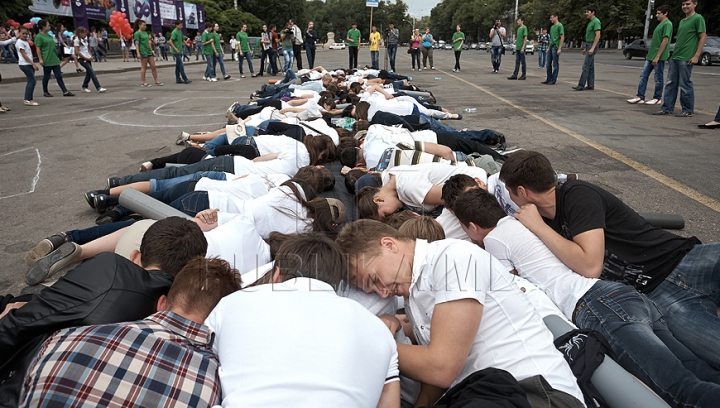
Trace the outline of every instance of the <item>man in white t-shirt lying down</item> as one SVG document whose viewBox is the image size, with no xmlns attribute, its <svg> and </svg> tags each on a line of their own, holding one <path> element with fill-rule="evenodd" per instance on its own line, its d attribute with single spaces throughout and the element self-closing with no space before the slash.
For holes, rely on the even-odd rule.
<svg viewBox="0 0 720 408">
<path fill-rule="evenodd" d="M 568 318 L 581 328 L 592 329 L 602 333 L 618 356 L 618 363 L 649 386 L 671 405 L 705 407 L 716 406 L 720 393 L 720 373 L 694 354 L 672 335 L 654 303 L 631 286 L 615 282 L 585 277 L 574 272 L 560 261 L 543 242 L 520 222 L 508 216 L 491 194 L 478 187 L 462 193 L 455 201 L 455 213 L 464 229 L 473 241 L 481 245 L 505 266 L 533 283 L 543 290 Z"/>
<path fill-rule="evenodd" d="M 474 372 L 490 367 L 506 370 L 520 382 L 541 375 L 572 406 L 583 407 L 582 395 L 570 368 L 553 344 L 553 338 L 530 302 L 513 282 L 514 278 L 502 264 L 476 245 L 463 241 L 448 239 L 429 243 L 423 240 L 410 240 L 388 225 L 372 220 L 360 220 L 345 226 L 337 238 L 344 252 L 350 255 L 350 283 L 368 292 L 373 291 L 384 297 L 396 295 L 405 297 L 405 309 L 418 345 L 397 344 L 402 374 L 424 384 L 416 406 L 432 405 L 444 390 L 460 382 Z"/>
<path fill-rule="evenodd" d="M 274 268 L 255 286 L 248 287 L 224 298 L 211 313 L 205 323 L 217 335 L 213 347 L 221 363 L 220 376 L 224 407 L 300 408 L 307 407 L 400 407 L 400 390 L 396 343 L 384 324 L 355 301 L 337 296 L 335 292 L 347 267 L 344 256 L 336 243 L 323 235 L 301 235 L 288 238 L 279 248 Z"/>
</svg>

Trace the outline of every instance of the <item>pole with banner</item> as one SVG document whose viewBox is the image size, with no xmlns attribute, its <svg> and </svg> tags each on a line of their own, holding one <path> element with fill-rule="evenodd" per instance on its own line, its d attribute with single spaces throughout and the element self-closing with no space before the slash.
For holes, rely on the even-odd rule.
<svg viewBox="0 0 720 408">
<path fill-rule="evenodd" d="M 78 28 L 83 27 L 89 30 L 89 24 L 86 11 L 86 5 L 84 0 L 72 0 L 71 4 L 75 27 Z"/>
<path fill-rule="evenodd" d="M 371 8 L 370 9 L 370 25 L 369 29 L 371 32 L 372 27 L 373 13 L 373 9 L 379 6 L 379 0 L 366 0 L 366 6 Z"/>
<path fill-rule="evenodd" d="M 152 30 L 153 34 L 162 33 L 162 23 L 160 9 L 160 5 L 159 0 L 150 0 L 151 6 L 151 18 Z"/>
<path fill-rule="evenodd" d="M 204 6 L 205 5 L 198 5 L 196 6 L 197 10 L 197 18 L 198 30 L 204 30 L 206 21 L 205 17 Z"/>
<path fill-rule="evenodd" d="M 187 36 L 187 26 L 185 23 L 185 19 L 186 21 L 185 15 L 184 2 L 181 0 L 175 0 L 176 18 L 182 22 L 183 26 L 182 31 L 185 36 Z"/>
</svg>

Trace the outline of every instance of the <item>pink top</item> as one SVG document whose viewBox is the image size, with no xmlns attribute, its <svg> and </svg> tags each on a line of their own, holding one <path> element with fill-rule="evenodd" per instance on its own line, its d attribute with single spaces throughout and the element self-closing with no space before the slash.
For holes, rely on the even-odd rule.
<svg viewBox="0 0 720 408">
<path fill-rule="evenodd" d="M 412 37 L 411 43 L 411 47 L 412 49 L 416 49 L 420 48 L 421 38 L 420 36 L 416 37 Z"/>
</svg>

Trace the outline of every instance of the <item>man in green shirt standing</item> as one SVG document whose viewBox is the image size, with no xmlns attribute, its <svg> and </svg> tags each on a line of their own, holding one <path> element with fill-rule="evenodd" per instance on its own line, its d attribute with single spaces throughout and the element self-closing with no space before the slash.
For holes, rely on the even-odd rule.
<svg viewBox="0 0 720 408">
<path fill-rule="evenodd" d="M 465 41 L 465 35 L 461 30 L 461 26 L 459 23 L 456 27 L 456 31 L 453 35 L 452 40 L 453 48 L 455 56 L 455 64 L 453 72 L 460 72 L 460 62 L 459 64 L 460 56 L 462 51 L 462 47 Z"/>
<path fill-rule="evenodd" d="M 675 47 L 672 57 L 669 61 L 668 79 L 664 94 L 664 102 L 660 111 L 655 115 L 669 115 L 673 113 L 679 89 L 681 91 L 680 102 L 683 111 L 677 117 L 692 117 L 694 112 L 694 90 L 691 78 L 693 65 L 697 64 L 706 40 L 706 26 L 704 18 L 695 12 L 698 0 L 683 0 L 682 9 L 685 14 L 685 18 L 679 22 Z"/>
<path fill-rule="evenodd" d="M 243 71 L 243 59 L 247 59 L 248 66 L 252 77 L 256 77 L 253 67 L 252 62 L 252 55 L 250 51 L 249 42 L 247 31 L 247 24 L 241 24 L 240 30 L 236 35 L 236 47 L 238 50 L 238 56 L 240 77 L 245 78 Z"/>
<path fill-rule="evenodd" d="M 361 35 L 360 31 L 357 28 L 357 23 L 353 22 L 352 27 L 347 34 L 346 41 L 348 41 L 349 59 L 349 69 L 357 68 L 358 60 L 358 49 L 360 41 Z"/>
<path fill-rule="evenodd" d="M 182 32 L 183 24 L 182 20 L 175 20 L 175 28 L 171 34 L 169 43 L 171 52 L 176 63 L 175 69 L 176 83 L 181 83 L 188 84 L 193 81 L 188 79 L 184 71 L 183 54 L 183 44 L 184 36 Z"/>
<path fill-rule="evenodd" d="M 559 16 L 558 12 L 551 13 L 550 20 L 552 24 L 550 31 L 550 38 L 549 47 L 547 51 L 547 73 L 546 80 L 540 83 L 548 85 L 554 85 L 557 80 L 559 69 L 559 60 L 565 37 L 563 24 L 559 22 Z"/>
<path fill-rule="evenodd" d="M 587 26 L 586 31 L 586 43 L 582 53 L 585 57 L 582 69 L 582 73 L 578 85 L 572 89 L 579 91 L 594 89 L 594 58 L 600 38 L 601 22 L 595 15 L 597 10 L 596 6 L 591 5 L 586 8 L 586 16 L 590 21 Z"/>
<path fill-rule="evenodd" d="M 205 57 L 207 61 L 207 67 L 203 79 L 212 82 L 217 82 L 215 70 L 218 54 L 213 45 L 215 40 L 213 35 L 214 23 L 206 22 L 205 27 L 205 31 L 203 31 L 201 39 L 202 43 L 202 53 Z"/>
<path fill-rule="evenodd" d="M 526 61 L 525 50 L 528 31 L 526 26 L 524 26 L 524 16 L 519 16 L 517 20 L 518 26 L 516 40 L 515 44 L 516 54 L 515 68 L 512 76 L 508 77 L 509 80 L 526 80 Z M 518 79 L 519 66 L 522 65 L 522 74 Z"/>
<path fill-rule="evenodd" d="M 50 75 L 54 74 L 57 82 L 63 92 L 63 96 L 74 96 L 74 94 L 68 91 L 64 83 L 60 66 L 60 61 L 56 49 L 56 45 L 53 39 L 48 33 L 52 28 L 49 20 L 43 19 L 38 22 L 38 28 L 40 31 L 35 37 L 34 41 L 37 51 L 39 64 L 43 67 L 43 74 L 42 85 L 45 98 L 54 96 L 49 93 L 48 86 Z"/>
<path fill-rule="evenodd" d="M 225 80 L 226 80 L 232 77 L 228 74 L 226 72 L 224 64 L 224 52 L 222 36 L 219 32 L 219 24 L 215 22 L 214 26 L 214 30 L 213 34 L 214 40 L 214 46 L 217 52 L 217 59 L 223 76 Z"/>
<path fill-rule="evenodd" d="M 635 104 L 640 104 L 657 105 L 662 103 L 662 94 L 664 86 L 664 65 L 669 56 L 669 49 L 668 44 L 672 36 L 673 30 L 672 22 L 668 18 L 668 14 L 671 9 L 670 5 L 662 5 L 656 10 L 656 15 L 659 25 L 655 28 L 649 48 L 644 67 L 641 73 L 637 94 L 634 98 L 627 100 L 628 103 Z M 650 73 L 655 69 L 655 88 L 652 100 L 645 102 L 645 93 Z"/>
<path fill-rule="evenodd" d="M 286 27 L 280 35 L 284 64 L 282 72 L 286 74 L 288 70 L 292 69 L 293 60 L 294 56 L 294 31 L 292 27 L 292 22 L 287 22 Z"/>
</svg>

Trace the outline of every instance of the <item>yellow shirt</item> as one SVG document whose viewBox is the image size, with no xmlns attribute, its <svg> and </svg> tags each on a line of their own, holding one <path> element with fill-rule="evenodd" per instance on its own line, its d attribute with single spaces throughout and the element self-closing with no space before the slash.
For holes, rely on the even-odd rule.
<svg viewBox="0 0 720 408">
<path fill-rule="evenodd" d="M 371 32 L 370 35 L 369 39 L 370 43 L 370 51 L 379 51 L 380 36 L 380 32 Z"/>
</svg>

